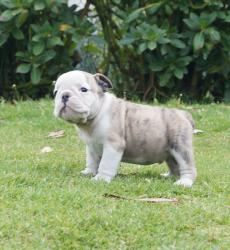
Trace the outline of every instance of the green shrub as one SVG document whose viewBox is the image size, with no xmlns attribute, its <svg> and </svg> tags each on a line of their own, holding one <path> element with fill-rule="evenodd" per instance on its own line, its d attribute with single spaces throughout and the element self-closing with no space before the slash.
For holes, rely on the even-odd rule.
<svg viewBox="0 0 230 250">
<path fill-rule="evenodd" d="M 19 95 L 26 95 L 34 98 L 43 96 L 48 93 L 51 87 L 52 80 L 55 80 L 58 74 L 73 69 L 73 63 L 81 61 L 78 52 L 84 48 L 86 59 L 79 64 L 77 68 L 91 72 L 100 71 L 110 76 L 114 84 L 116 94 L 132 99 L 155 100 L 163 100 L 177 96 L 186 101 L 214 101 L 230 100 L 230 18 L 229 1 L 211 0 L 192 1 L 182 0 L 178 1 L 136 0 L 123 1 L 119 0 L 87 0 L 85 8 L 81 11 L 75 12 L 73 8 L 67 8 L 67 0 L 1 0 L 0 8 L 0 94 L 10 98 Z M 99 35 L 104 35 L 104 41 Z M 91 3 L 92 8 L 88 9 Z"/>
<path fill-rule="evenodd" d="M 138 0 L 132 1 L 113 0 L 108 3 L 108 1 L 92 1 L 95 6 L 103 28 L 105 39 L 108 44 L 111 66 L 109 72 L 116 81 L 117 91 L 121 96 L 125 90 L 129 97 L 133 98 L 135 96 L 142 99 L 165 99 L 174 95 L 183 94 L 182 98 L 189 100 L 202 100 L 206 99 L 213 100 L 222 100 L 230 94 L 230 12 L 229 1 L 212 0 L 194 1 L 188 1 L 184 0 L 176 1 L 142 1 Z"/>
<path fill-rule="evenodd" d="M 60 0 L 56 1 L 50 0 L 1 0 L 0 5 L 0 64 L 0 94 L 8 98 L 13 97 L 18 93 L 24 96 L 29 96 L 35 98 L 43 96 L 48 93 L 52 86 L 52 80 L 56 79 L 57 75 L 73 68 L 73 62 L 79 60 L 78 55 L 76 52 L 76 47 L 79 41 L 84 37 L 93 32 L 92 25 L 87 19 L 83 19 L 75 14 L 74 8 L 68 8 L 66 0 Z"/>
</svg>

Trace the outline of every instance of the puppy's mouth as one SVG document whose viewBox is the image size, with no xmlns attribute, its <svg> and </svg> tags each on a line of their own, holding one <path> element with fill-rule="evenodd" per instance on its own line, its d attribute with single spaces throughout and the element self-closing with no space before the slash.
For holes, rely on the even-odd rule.
<svg viewBox="0 0 230 250">
<path fill-rule="evenodd" d="M 85 110 L 77 110 L 70 106 L 71 105 L 65 104 L 60 108 L 59 113 L 59 115 L 58 116 L 64 119 L 66 119 L 68 115 L 72 116 L 74 114 L 77 116 L 81 116 L 86 114 L 88 112 Z M 71 115 L 69 114 L 73 114 Z"/>
<path fill-rule="evenodd" d="M 66 106 L 67 108 L 66 104 L 60 109 L 59 114 L 60 118 L 65 112 L 66 114 Z"/>
</svg>

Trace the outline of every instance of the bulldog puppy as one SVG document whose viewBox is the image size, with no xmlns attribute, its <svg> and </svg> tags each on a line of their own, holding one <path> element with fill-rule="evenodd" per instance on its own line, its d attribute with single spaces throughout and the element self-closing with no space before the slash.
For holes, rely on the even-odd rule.
<svg viewBox="0 0 230 250">
<path fill-rule="evenodd" d="M 102 180 L 109 182 L 116 176 L 120 162 L 139 164 L 145 165 L 149 164 L 166 162 L 169 168 L 169 172 L 163 176 L 177 175 L 180 178 L 174 184 L 186 187 L 191 187 L 196 177 L 196 170 L 194 161 L 192 141 L 193 133 L 193 123 L 191 115 L 185 111 L 137 104 L 120 99 L 105 91 L 112 87 L 111 81 L 105 76 L 101 74 L 97 74 L 93 75 L 86 72 L 76 70 L 62 74 L 56 81 L 54 92 L 55 94 L 55 104 L 54 113 L 56 117 L 60 117 L 66 121 L 76 125 L 80 138 L 86 143 L 86 168 L 81 172 L 85 175 L 95 175 L 94 180 Z"/>
</svg>

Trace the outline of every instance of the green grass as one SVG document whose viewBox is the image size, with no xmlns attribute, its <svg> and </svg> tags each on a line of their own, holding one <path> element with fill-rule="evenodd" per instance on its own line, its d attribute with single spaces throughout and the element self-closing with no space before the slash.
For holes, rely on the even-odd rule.
<svg viewBox="0 0 230 250">
<path fill-rule="evenodd" d="M 179 106 L 192 112 L 198 128 L 204 130 L 203 134 L 195 135 L 194 141 L 198 178 L 192 189 L 186 189 L 172 185 L 174 180 L 161 178 L 159 174 L 166 171 L 166 165 L 142 166 L 123 164 L 119 171 L 119 175 L 110 185 L 101 182 L 95 183 L 88 178 L 80 175 L 80 170 L 84 168 L 85 158 L 84 144 L 77 138 L 74 127 L 53 117 L 53 103 L 47 99 L 37 102 L 28 101 L 13 105 L 2 103 L 0 105 L 0 238 L 0 249 L 173 249 L 230 249 L 230 106 L 222 105 L 207 105 Z M 181 201 L 177 204 L 154 204 L 122 200 L 114 200 L 102 197 L 106 193 L 130 197 L 176 197 Z M 65 137 L 54 139 L 47 138 L 49 131 L 64 129 L 66 133 Z M 55 150 L 51 153 L 43 154 L 39 151 L 45 146 L 50 146 Z"/>
</svg>

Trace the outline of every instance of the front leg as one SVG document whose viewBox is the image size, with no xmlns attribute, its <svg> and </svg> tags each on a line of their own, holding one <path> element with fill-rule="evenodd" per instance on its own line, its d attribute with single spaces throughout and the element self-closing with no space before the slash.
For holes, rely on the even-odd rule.
<svg viewBox="0 0 230 250">
<path fill-rule="evenodd" d="M 92 148 L 88 146 L 86 146 L 86 168 L 80 172 L 84 175 L 92 175 L 90 174 L 96 175 L 97 173 L 100 161 L 100 157 L 96 154 Z"/>
<path fill-rule="evenodd" d="M 122 158 L 123 152 L 123 151 L 116 150 L 112 147 L 108 145 L 104 147 L 102 158 L 100 162 L 98 172 L 96 176 L 92 179 L 98 181 L 98 180 L 102 180 L 108 182 L 109 182 L 116 176 L 119 164 Z"/>
</svg>

